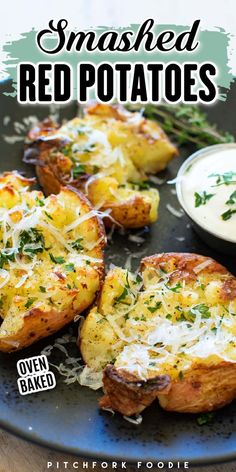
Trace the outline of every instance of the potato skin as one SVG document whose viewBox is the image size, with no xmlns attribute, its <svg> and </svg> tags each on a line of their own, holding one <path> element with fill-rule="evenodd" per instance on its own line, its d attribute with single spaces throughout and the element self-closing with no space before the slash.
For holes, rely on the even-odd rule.
<svg viewBox="0 0 236 472">
<path fill-rule="evenodd" d="M 90 250 L 88 255 L 100 261 L 87 266 L 80 265 L 75 262 L 75 272 L 76 282 L 79 272 L 78 287 L 66 287 L 67 276 L 60 272 L 60 266 L 53 265 L 45 248 L 39 255 L 45 265 L 45 273 L 40 274 L 40 279 L 32 273 L 32 288 L 25 292 L 24 286 L 20 287 L 15 295 L 23 297 L 27 293 L 29 297 L 37 296 L 40 291 L 47 291 L 39 284 L 47 286 L 47 278 L 60 302 L 58 308 L 51 306 L 48 310 L 33 306 L 28 310 L 24 308 L 25 300 L 17 312 L 17 306 L 13 300 L 16 292 L 12 293 L 12 282 L 10 278 L 8 285 L 1 290 L 1 296 L 8 297 L 9 311 L 4 314 L 3 320 L 4 328 L 0 333 L 0 351 L 9 352 L 20 350 L 57 331 L 73 320 L 75 316 L 89 307 L 93 303 L 103 283 L 104 275 L 103 249 L 105 242 L 105 235 L 103 226 L 100 220 L 94 215 L 79 226 L 85 231 L 88 241 L 95 242 L 95 247 Z M 73 212 L 73 208 L 79 208 L 83 215 L 93 210 L 91 205 L 83 194 L 79 193 L 76 189 L 64 187 L 58 196 L 50 195 L 48 202 L 49 211 L 55 211 L 54 222 L 59 224 L 57 218 L 67 217 L 69 211 Z M 19 197 L 17 190 L 25 186 L 32 185 L 33 181 L 21 177 L 13 173 L 5 173 L 0 179 L 3 186 L 0 190 L 0 205 L 7 204 L 7 208 L 14 208 L 15 203 L 14 198 Z M 28 191 L 22 193 L 22 198 L 33 202 L 38 199 L 43 204 L 47 204 L 41 192 L 32 192 Z M 53 269 L 58 280 L 57 284 L 49 278 Z M 56 250 L 57 241 L 54 241 L 53 251 Z M 64 263 L 69 262 L 64 254 L 65 259 Z M 48 306 L 46 300 L 44 306 Z M 47 242 L 45 233 L 45 242 Z"/>
<path fill-rule="evenodd" d="M 209 412 L 213 410 L 221 408 L 233 401 L 236 397 L 236 365 L 228 362 L 222 362 L 215 366 L 206 366 L 203 364 L 197 364 L 190 369 L 184 376 L 182 380 L 173 381 L 170 389 L 167 395 L 163 395 L 159 392 L 157 397 L 162 408 L 168 411 L 172 411 L 182 413 L 198 413 Z"/>
<path fill-rule="evenodd" d="M 137 414 L 142 411 L 156 399 L 164 410 L 185 413 L 199 413 L 208 412 L 225 406 L 236 398 L 236 362 L 226 361 L 219 357 L 214 356 L 205 362 L 204 359 L 193 358 L 191 365 L 178 375 L 172 376 L 172 366 L 169 374 L 164 370 L 162 375 L 166 375 L 166 383 L 163 388 L 154 388 L 150 391 L 150 381 L 155 386 L 155 381 L 161 373 L 161 369 L 156 377 L 147 378 L 146 383 L 124 367 L 107 365 L 104 369 L 103 380 L 105 395 L 100 401 L 100 406 L 113 409 L 127 416 Z M 198 254 L 182 253 L 163 253 L 144 258 L 141 262 L 140 271 L 143 278 L 143 287 L 140 291 L 148 289 L 152 275 L 152 271 L 161 269 L 163 274 L 170 273 L 170 282 L 174 285 L 179 282 L 185 281 L 186 285 L 194 286 L 200 274 L 202 281 L 206 280 L 206 290 L 210 290 L 207 286 L 220 280 L 217 296 L 221 303 L 235 302 L 236 279 L 227 269 L 213 259 Z M 118 267 L 108 273 L 100 296 L 96 313 L 97 319 L 111 312 L 107 296 L 110 292 L 111 305 L 117 297 L 117 289 Z M 85 322 L 84 330 L 81 334 L 82 338 L 80 342 L 83 356 L 90 366 L 93 365 L 92 346 L 86 344 L 84 337 L 89 331 L 93 338 L 92 328 L 93 324 L 92 313 Z M 110 348 L 108 341 L 104 338 L 106 345 L 104 352 L 108 359 L 110 350 L 114 344 L 118 344 L 116 338 L 110 340 Z M 103 322 L 104 330 L 108 330 L 108 326 Z M 99 345 L 96 355 L 98 359 L 100 346 Z M 214 296 L 208 292 L 208 296 Z"/>
<path fill-rule="evenodd" d="M 157 189 L 144 190 L 132 187 L 129 182 L 142 181 L 146 179 L 146 173 L 155 173 L 165 168 L 168 163 L 177 153 L 175 146 L 171 144 L 166 135 L 156 123 L 142 118 L 139 125 L 133 124 L 131 118 L 134 115 L 121 107 L 97 104 L 88 108 L 84 123 L 99 131 L 105 132 L 112 149 L 121 149 L 123 153 L 124 164 L 115 163 L 109 167 L 108 177 L 106 174 L 107 168 L 101 164 L 97 166 L 102 174 L 105 169 L 105 176 L 92 180 L 93 172 L 87 163 L 86 173 L 71 179 L 71 170 L 73 165 L 69 157 L 60 152 L 67 143 L 67 138 L 61 134 L 61 129 L 65 133 L 65 128 L 58 129 L 58 125 L 49 120 L 40 123 L 29 133 L 30 145 L 25 148 L 24 161 L 36 165 L 36 172 L 46 195 L 59 192 L 60 186 L 70 184 L 85 193 L 92 204 L 104 211 L 110 208 L 110 216 L 104 219 L 106 227 L 116 223 L 127 228 L 138 228 L 153 223 L 158 217 L 159 194 Z M 74 126 L 81 124 L 81 120 L 75 119 L 70 122 Z M 93 160 L 99 158 L 95 152 Z"/>
</svg>

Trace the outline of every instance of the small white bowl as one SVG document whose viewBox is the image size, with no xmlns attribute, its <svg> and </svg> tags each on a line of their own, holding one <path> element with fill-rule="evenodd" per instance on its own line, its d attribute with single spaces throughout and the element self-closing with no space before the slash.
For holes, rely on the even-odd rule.
<svg viewBox="0 0 236 472">
<path fill-rule="evenodd" d="M 215 233 L 213 229 L 209 229 L 206 224 L 201 224 L 194 219 L 194 214 L 190 213 L 183 196 L 182 186 L 183 182 L 183 177 L 186 173 L 189 166 L 199 159 L 203 159 L 201 158 L 222 150 L 229 149 L 235 149 L 236 153 L 236 143 L 228 143 L 226 144 L 222 144 L 209 146 L 201 149 L 193 154 L 187 159 L 183 163 L 178 172 L 176 182 L 176 187 L 177 197 L 180 204 L 183 209 L 191 221 L 193 227 L 202 240 L 216 251 L 221 252 L 225 254 L 236 255 L 236 234 L 234 239 L 230 237 L 221 237 Z"/>
</svg>

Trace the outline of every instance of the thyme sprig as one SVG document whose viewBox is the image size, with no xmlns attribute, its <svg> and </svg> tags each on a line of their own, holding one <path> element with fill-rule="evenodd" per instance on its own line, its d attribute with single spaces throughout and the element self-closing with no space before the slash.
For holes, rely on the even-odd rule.
<svg viewBox="0 0 236 472">
<path fill-rule="evenodd" d="M 179 145 L 191 142 L 195 144 L 199 148 L 209 145 L 234 142 L 235 141 L 234 136 L 227 132 L 220 131 L 215 124 L 209 123 L 207 116 L 198 106 L 182 105 L 184 104 L 176 105 L 161 104 L 159 105 L 148 104 L 143 107 L 139 105 L 128 105 L 128 109 L 132 111 L 142 110 L 145 117 L 159 121 L 165 132 L 166 132 L 176 140 Z"/>
</svg>

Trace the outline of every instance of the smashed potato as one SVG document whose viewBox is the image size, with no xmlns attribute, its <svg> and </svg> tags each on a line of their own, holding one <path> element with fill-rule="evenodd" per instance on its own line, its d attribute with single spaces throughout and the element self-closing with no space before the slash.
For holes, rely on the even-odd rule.
<svg viewBox="0 0 236 472">
<path fill-rule="evenodd" d="M 0 350 L 9 352 L 23 348 L 55 332 L 74 319 L 74 316 L 88 307 L 94 300 L 103 280 L 104 268 L 103 259 L 104 231 L 96 215 L 83 195 L 71 188 L 62 188 L 58 196 L 50 195 L 47 199 L 40 191 L 30 191 L 28 187 L 34 183 L 34 179 L 26 179 L 16 173 L 5 173 L 0 178 L 0 317 L 2 321 L 0 328 Z"/>
<path fill-rule="evenodd" d="M 232 401 L 236 396 L 236 279 L 222 266 L 212 259 L 194 254 L 169 253 L 151 256 L 142 260 L 140 271 L 137 276 L 121 268 L 114 268 L 107 274 L 97 307 L 92 308 L 83 325 L 79 340 L 82 355 L 88 367 L 97 372 L 103 370 L 103 382 L 105 395 L 100 402 L 101 407 L 108 407 L 127 415 L 138 414 L 156 399 L 164 409 L 171 411 L 194 413 L 204 412 L 219 408 Z"/>
<path fill-rule="evenodd" d="M 157 190 L 148 186 L 147 179 L 147 173 L 155 173 L 165 168 L 170 160 L 177 154 L 176 148 L 169 140 L 157 123 L 146 119 L 139 114 L 129 112 L 119 106 L 97 104 L 88 108 L 83 118 L 77 117 L 58 128 L 56 124 L 47 119 L 29 132 L 30 145 L 25 151 L 24 158 L 25 162 L 36 164 L 37 175 L 46 194 L 59 192 L 61 184 L 69 184 L 83 191 L 95 207 L 107 212 L 104 223 L 109 226 L 114 223 L 130 228 L 138 228 L 154 222 L 158 216 L 159 194 Z"/>
</svg>

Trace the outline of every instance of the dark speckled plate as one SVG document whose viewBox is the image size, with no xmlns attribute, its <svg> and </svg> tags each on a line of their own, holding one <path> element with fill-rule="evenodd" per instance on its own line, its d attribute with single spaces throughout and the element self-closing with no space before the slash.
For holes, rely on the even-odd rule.
<svg viewBox="0 0 236 472">
<path fill-rule="evenodd" d="M 169 414 L 161 410 L 157 403 L 143 413 L 143 423 L 139 426 L 131 425 L 118 415 L 112 416 L 108 413 L 99 411 L 97 401 L 101 394 L 75 384 L 67 386 L 63 383 L 63 379 L 56 373 L 57 387 L 53 390 L 21 397 L 18 392 L 16 382 L 17 377 L 16 362 L 19 358 L 38 355 L 43 347 L 50 343 L 53 339 L 48 339 L 18 354 L 10 355 L 0 354 L 0 426 L 22 437 L 46 446 L 85 457 L 124 460 L 134 463 L 138 461 L 188 461 L 192 464 L 207 464 L 236 459 L 236 403 L 216 413 L 212 424 L 199 427 L 196 422 L 196 418 L 192 415 Z M 121 264 L 127 259 L 127 249 L 134 252 L 142 251 L 147 255 L 164 251 L 188 251 L 213 256 L 236 274 L 236 255 L 228 257 L 215 253 L 202 243 L 189 226 L 187 219 L 173 217 L 165 208 L 167 201 L 178 209 L 178 204 L 168 185 L 160 186 L 161 200 L 159 221 L 146 233 L 145 242 L 139 249 L 136 244 L 127 240 L 127 236 L 115 235 L 107 251 L 110 262 Z M 21 155 L 23 142 L 20 138 L 25 134 L 22 125 L 24 118 L 33 115 L 41 119 L 48 114 L 48 108 L 42 107 L 19 106 L 11 97 L 2 94 L 11 91 L 10 83 L 6 82 L 0 85 L 0 170 L 20 169 L 32 174 L 34 170 L 21 164 Z M 219 124 L 222 128 L 235 133 L 235 114 L 236 88 L 234 85 L 226 103 L 220 103 L 208 109 L 208 113 L 211 119 Z M 174 161 L 162 176 L 166 179 L 174 178 L 183 159 L 193 151 L 189 148 L 184 150 L 179 158 Z M 59 110 L 60 119 L 64 116 L 71 117 L 76 113 L 76 105 Z M 10 143 L 12 134 L 19 138 L 15 144 Z M 133 259 L 133 268 L 138 264 L 138 260 Z M 53 356 L 53 363 L 59 361 Z"/>
</svg>

